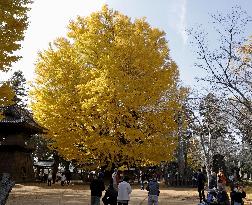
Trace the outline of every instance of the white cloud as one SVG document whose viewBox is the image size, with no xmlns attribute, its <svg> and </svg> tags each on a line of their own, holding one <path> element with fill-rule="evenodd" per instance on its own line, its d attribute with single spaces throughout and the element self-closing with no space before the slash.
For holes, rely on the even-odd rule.
<svg viewBox="0 0 252 205">
<path fill-rule="evenodd" d="M 186 17 L 187 13 L 187 0 L 174 0 L 168 3 L 170 3 L 169 5 L 168 12 L 169 23 L 172 28 L 177 31 L 182 39 L 184 44 L 187 42 L 188 37 L 186 31 L 185 32 L 187 25 Z"/>
<path fill-rule="evenodd" d="M 186 43 L 188 38 L 186 31 L 185 31 L 187 26 L 186 21 L 186 12 L 187 0 L 180 0 L 182 1 L 181 4 L 181 9 L 180 7 L 181 11 L 179 17 L 179 21 L 178 28 L 181 35 L 184 43 Z"/>
</svg>

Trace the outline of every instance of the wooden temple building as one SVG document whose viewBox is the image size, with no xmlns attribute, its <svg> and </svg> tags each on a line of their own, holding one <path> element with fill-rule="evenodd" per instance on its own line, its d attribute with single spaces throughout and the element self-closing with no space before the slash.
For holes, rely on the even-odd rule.
<svg viewBox="0 0 252 205">
<path fill-rule="evenodd" d="M 34 173 L 32 155 L 33 147 L 28 147 L 27 142 L 32 136 L 36 134 L 43 133 L 43 129 L 34 121 L 30 112 L 17 106 L 17 105 L 10 106 L 0 107 L 0 112 L 3 112 L 4 118 L 0 122 L 0 175 L 3 173 L 10 173 L 11 177 L 17 182 L 26 181 L 30 181 L 34 179 Z"/>
</svg>

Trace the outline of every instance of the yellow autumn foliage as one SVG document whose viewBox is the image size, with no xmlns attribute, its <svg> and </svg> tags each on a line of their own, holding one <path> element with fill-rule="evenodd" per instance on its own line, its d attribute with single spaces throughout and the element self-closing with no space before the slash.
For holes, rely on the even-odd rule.
<svg viewBox="0 0 252 205">
<path fill-rule="evenodd" d="M 246 43 L 242 46 L 240 50 L 241 50 L 241 52 L 245 55 L 244 60 L 246 62 L 251 63 L 252 59 L 251 60 L 252 50 L 252 36 L 249 36 L 249 37 Z"/>
<path fill-rule="evenodd" d="M 15 94 L 13 90 L 8 83 L 5 83 L 0 86 L 0 97 L 1 95 L 0 102 L 0 107 L 3 107 L 4 106 L 13 104 L 12 98 L 13 99 Z M 3 116 L 1 112 L 0 113 L 0 121 L 3 117 Z"/>
<path fill-rule="evenodd" d="M 8 71 L 12 63 L 17 61 L 21 57 L 13 53 L 21 48 L 21 42 L 24 38 L 24 33 L 28 25 L 28 19 L 27 12 L 31 9 L 27 6 L 30 5 L 32 1 L 30 0 L 0 0 L 0 23 L 1 27 L 0 32 L 0 40 L 1 44 L 0 49 L 0 71 Z"/>
<path fill-rule="evenodd" d="M 62 37 L 55 40 L 48 49 L 40 53 L 35 70 L 36 76 L 31 93 L 32 101 L 31 106 L 36 120 L 48 130 L 47 137 L 54 141 L 53 148 L 68 160 L 73 159 L 82 164 L 102 166 L 106 165 L 110 167 L 113 163 L 117 165 L 125 164 L 155 164 L 172 159 L 177 140 L 177 125 L 174 119 L 181 107 L 181 100 L 184 94 L 178 83 L 178 68 L 169 55 L 169 51 L 165 37 L 165 33 L 156 28 L 152 28 L 144 19 L 138 19 L 132 22 L 130 18 L 116 11 L 111 10 L 105 5 L 100 12 L 96 12 L 87 17 L 79 17 L 68 25 L 67 39 Z"/>
<path fill-rule="evenodd" d="M 0 32 L 0 73 L 9 71 L 12 63 L 18 61 L 21 57 L 13 53 L 21 48 L 21 42 L 24 38 L 24 33 L 28 25 L 28 21 L 27 12 L 31 9 L 27 6 L 30 5 L 32 1 L 30 0 L 0 0 L 0 23 L 1 27 Z M 12 104 L 12 98 L 14 97 L 14 93 L 8 84 L 5 83 L 0 85 L 0 106 L 4 106 Z M 3 117 L 0 112 L 0 119 Z"/>
</svg>

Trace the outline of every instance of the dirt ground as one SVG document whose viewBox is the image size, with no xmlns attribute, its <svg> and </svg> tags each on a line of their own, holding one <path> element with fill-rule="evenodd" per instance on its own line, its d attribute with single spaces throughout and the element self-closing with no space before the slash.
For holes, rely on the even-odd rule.
<svg viewBox="0 0 252 205">
<path fill-rule="evenodd" d="M 31 184 L 16 184 L 9 196 L 7 203 L 7 205 L 71 205 L 90 205 L 90 191 L 88 185 L 74 184 L 67 186 L 62 187 L 58 184 L 55 184 L 49 187 L 45 184 L 40 183 L 35 183 Z M 167 188 L 161 186 L 161 192 L 159 198 L 159 205 L 194 205 L 198 204 L 198 199 L 196 189 L 188 188 Z M 147 190 L 140 190 L 139 186 L 133 186 L 133 189 L 130 200 L 129 205 L 147 205 Z"/>
</svg>

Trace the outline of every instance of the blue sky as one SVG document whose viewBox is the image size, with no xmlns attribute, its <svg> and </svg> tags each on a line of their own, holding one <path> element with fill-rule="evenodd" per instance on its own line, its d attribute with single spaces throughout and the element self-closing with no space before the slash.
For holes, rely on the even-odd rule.
<svg viewBox="0 0 252 205">
<path fill-rule="evenodd" d="M 103 4 L 107 4 L 111 8 L 119 11 L 127 15 L 133 19 L 142 17 L 146 17 L 147 21 L 153 26 L 165 31 L 167 35 L 168 44 L 171 52 L 171 56 L 179 66 L 182 84 L 192 86 L 196 84 L 194 78 L 202 74 L 193 66 L 196 58 L 193 53 L 194 49 L 189 43 L 190 39 L 186 34 L 185 29 L 193 27 L 199 24 L 203 24 L 203 27 L 208 31 L 212 30 L 210 14 L 216 13 L 218 11 L 222 13 L 226 13 L 231 10 L 232 6 L 239 5 L 251 15 L 252 13 L 252 0 L 164 0 L 77 0 L 34 0 L 31 10 L 29 14 L 30 18 L 30 24 L 27 30 L 25 39 L 22 43 L 22 48 L 18 53 L 23 56 L 23 59 L 13 65 L 13 71 L 19 69 L 23 71 L 27 80 L 32 80 L 34 76 L 34 64 L 37 56 L 37 52 L 48 47 L 48 43 L 53 41 L 57 37 L 65 35 L 67 31 L 66 27 L 70 19 L 75 19 L 77 15 L 86 16 L 95 11 L 100 10 Z M 6 79 L 10 73 L 7 76 L 0 72 L 0 81 L 4 75 Z M 252 34 L 250 27 L 250 35 Z"/>
</svg>

